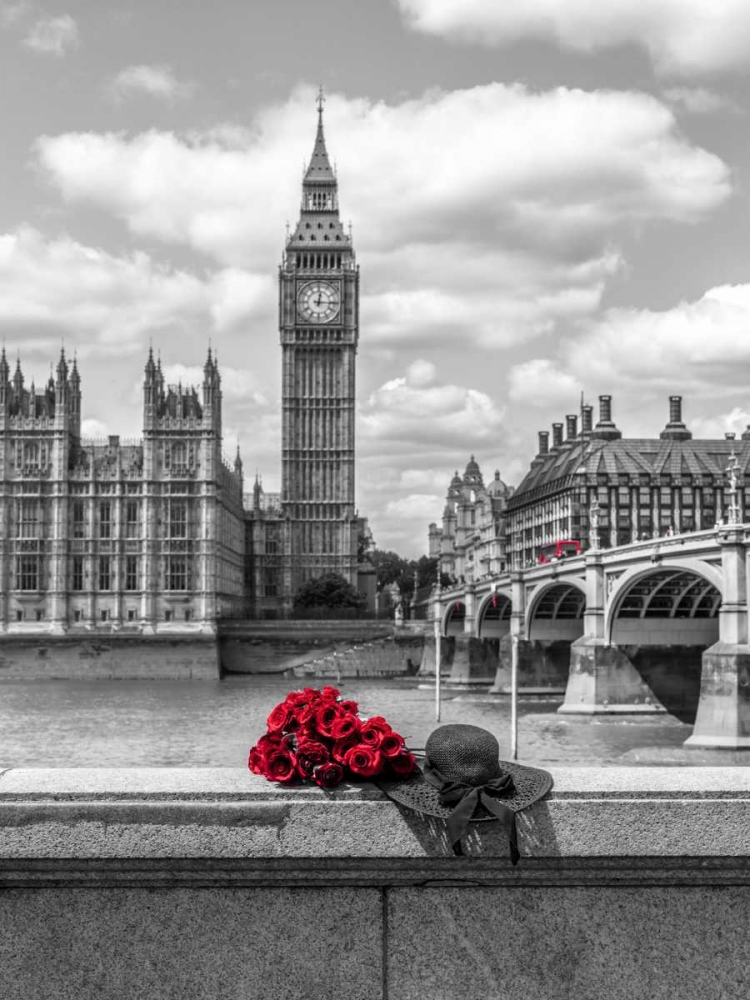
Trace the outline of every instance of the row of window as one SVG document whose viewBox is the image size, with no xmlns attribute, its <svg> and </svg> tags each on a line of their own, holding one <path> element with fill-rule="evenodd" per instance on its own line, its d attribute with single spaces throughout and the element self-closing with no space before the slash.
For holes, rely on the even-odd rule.
<svg viewBox="0 0 750 1000">
<path fill-rule="evenodd" d="M 38 499 L 24 498 L 18 502 L 16 517 L 16 538 L 39 538 L 41 533 L 41 507 Z M 173 500 L 168 501 L 168 538 L 183 539 L 188 538 L 188 504 L 186 500 Z M 130 539 L 140 537 L 140 522 L 139 513 L 140 505 L 138 501 L 126 501 L 125 506 L 124 537 Z M 98 504 L 98 538 L 109 539 L 113 537 L 113 502 L 103 501 Z M 72 538 L 79 539 L 86 537 L 86 509 L 84 501 L 77 500 L 72 503 Z"/>
<path fill-rule="evenodd" d="M 130 608 L 126 610 L 126 617 L 128 622 L 135 622 L 138 617 L 136 609 Z M 26 619 L 26 613 L 24 609 L 17 609 L 15 613 L 15 620 L 20 623 Z M 101 609 L 99 619 L 103 622 L 108 622 L 111 618 L 109 609 Z M 83 618 L 83 612 L 79 609 L 75 609 L 73 613 L 73 618 L 74 622 L 80 622 Z M 34 609 L 35 620 L 38 622 L 44 620 L 44 611 L 41 609 Z M 167 608 L 164 612 L 164 619 L 167 623 L 173 620 L 173 611 Z M 184 620 L 188 621 L 192 620 L 192 609 L 188 608 L 183 611 Z"/>
<path fill-rule="evenodd" d="M 16 558 L 15 589 L 22 591 L 36 591 L 41 589 L 42 573 L 42 561 L 38 555 L 21 555 Z M 166 562 L 164 581 L 164 588 L 169 591 L 186 591 L 191 589 L 192 575 L 192 567 L 188 558 L 184 556 L 168 556 Z M 98 583 L 97 590 L 105 592 L 116 589 L 111 556 L 100 556 L 96 562 L 95 577 Z M 124 568 L 124 591 L 138 591 L 140 570 L 138 556 L 126 556 Z M 71 590 L 77 592 L 84 591 L 84 560 L 82 556 L 73 556 L 71 563 Z"/>
</svg>

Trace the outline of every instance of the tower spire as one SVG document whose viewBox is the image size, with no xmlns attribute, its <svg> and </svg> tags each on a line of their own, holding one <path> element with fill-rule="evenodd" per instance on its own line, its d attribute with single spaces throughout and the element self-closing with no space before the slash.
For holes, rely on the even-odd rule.
<svg viewBox="0 0 750 1000">
<path fill-rule="evenodd" d="M 323 120 L 323 107 L 325 99 L 321 85 L 317 99 L 318 121 L 315 141 L 312 155 L 304 177 L 304 184 L 311 182 L 335 183 L 335 176 L 329 160 L 325 143 Z"/>
</svg>

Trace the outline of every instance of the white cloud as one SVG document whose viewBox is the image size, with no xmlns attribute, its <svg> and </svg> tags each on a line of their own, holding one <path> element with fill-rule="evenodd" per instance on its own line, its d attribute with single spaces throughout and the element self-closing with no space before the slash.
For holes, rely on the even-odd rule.
<svg viewBox="0 0 750 1000">
<path fill-rule="evenodd" d="M 425 362 L 419 362 L 411 366 L 406 375 L 389 380 L 370 396 L 361 407 L 360 420 L 363 445 L 388 442 L 390 447 L 402 448 L 412 451 L 417 447 L 429 446 L 436 451 L 451 447 L 471 448 L 475 442 L 482 442 L 495 436 L 502 426 L 503 414 L 486 394 L 474 389 L 452 384 L 440 384 L 432 379 L 425 381 Z M 423 449 L 422 457 L 430 457 Z"/>
<path fill-rule="evenodd" d="M 116 102 L 121 102 L 135 95 L 146 95 L 170 103 L 190 95 L 194 89 L 192 84 L 178 80 L 169 65 L 147 65 L 141 64 L 128 66 L 117 74 L 107 86 L 107 93 Z"/>
<path fill-rule="evenodd" d="M 674 391 L 677 383 L 685 391 L 715 391 L 717 382 L 725 392 L 746 389 L 750 362 L 750 284 L 712 288 L 696 301 L 684 301 L 671 308 L 662 311 L 615 308 L 607 310 L 602 319 L 588 326 L 581 337 L 564 342 L 561 354 L 566 370 L 592 385 L 622 384 L 632 389 L 648 386 Z"/>
<path fill-rule="evenodd" d="M 117 257 L 97 248 L 87 247 L 64 235 L 50 241 L 32 227 L 24 226 L 17 231 L 0 235 L 0 327 L 10 332 L 23 326 L 27 338 L 36 335 L 46 340 L 54 330 L 72 339 L 82 353 L 103 352 L 111 356 L 129 354 L 142 349 L 149 335 L 189 331 L 205 340 L 206 333 L 224 331 L 251 315 L 261 297 L 252 278 L 245 284 L 241 275 L 219 271 L 203 280 L 189 273 L 160 265 L 144 252 L 136 252 L 127 257 Z"/>
<path fill-rule="evenodd" d="M 75 21 L 68 13 L 60 16 L 40 19 L 32 26 L 23 43 L 37 53 L 61 57 L 65 55 L 68 49 L 75 46 L 79 43 L 79 30 Z"/>
<path fill-rule="evenodd" d="M 726 95 L 706 88 L 698 87 L 674 87 L 664 90 L 663 95 L 667 101 L 691 114 L 709 114 L 722 110 L 728 110 L 734 112 L 740 112 L 741 108 L 730 98 Z"/>
<path fill-rule="evenodd" d="M 489 2 L 484 0 L 397 0 L 408 25 L 416 30 L 460 41 L 503 46 L 527 39 L 540 39 L 574 51 L 585 52 L 633 43 L 646 50 L 657 72 L 676 75 L 708 74 L 725 71 L 747 71 L 750 45 L 750 7 L 745 0 L 634 0 L 528 0 L 521 3 Z"/>
<path fill-rule="evenodd" d="M 657 100 L 644 94 L 559 89 L 538 95 L 518 86 L 493 84 L 451 93 L 432 92 L 394 107 L 329 95 L 325 111 L 329 152 L 338 160 L 343 218 L 355 211 L 354 244 L 368 259 L 368 282 L 361 309 L 370 344 L 433 344 L 465 338 L 480 344 L 506 346 L 553 329 L 557 321 L 587 318 L 598 308 L 607 280 L 622 264 L 617 238 L 652 220 L 697 221 L 722 203 L 730 193 L 729 172 L 720 159 L 689 143 L 678 131 L 671 111 Z M 224 267 L 265 276 L 282 249 L 284 221 L 296 215 L 300 154 L 310 153 L 314 127 L 312 90 L 300 87 L 284 106 L 266 109 L 250 131 L 229 126 L 184 136 L 154 131 L 139 135 L 74 133 L 40 139 L 36 148 L 47 175 L 69 203 L 92 203 L 122 220 L 134 234 L 193 248 Z M 232 284 L 227 303 L 257 294 L 246 275 Z M 409 156 L 403 156 L 405 136 L 409 136 Z"/>
<path fill-rule="evenodd" d="M 736 405 L 731 411 L 709 417 L 698 417 L 687 421 L 687 425 L 695 438 L 704 438 L 713 439 L 722 438 L 728 433 L 734 433 L 738 439 L 746 430 L 750 430 L 750 411 Z"/>
<path fill-rule="evenodd" d="M 508 374 L 509 398 L 514 401 L 537 407 L 558 406 L 570 406 L 570 402 L 580 395 L 581 385 L 576 376 L 564 371 L 553 360 L 536 358 L 513 366 Z"/>
</svg>

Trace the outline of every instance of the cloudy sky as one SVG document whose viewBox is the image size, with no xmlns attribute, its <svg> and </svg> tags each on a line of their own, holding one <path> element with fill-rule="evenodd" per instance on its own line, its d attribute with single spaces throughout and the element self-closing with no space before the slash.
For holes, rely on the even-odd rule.
<svg viewBox="0 0 750 1000">
<path fill-rule="evenodd" d="M 415 556 L 427 550 L 427 523 L 440 518 L 450 476 L 475 454 L 488 480 L 497 467 L 507 483 L 518 484 L 536 450 L 537 432 L 606 392 L 613 396 L 613 417 L 627 436 L 655 436 L 667 420 L 669 394 L 683 394 L 685 418 L 697 436 L 719 436 L 750 424 L 750 122 L 750 4 L 745 0 L 530 0 L 509 4 L 485 0 L 214 0 L 210 4 L 182 0 L 0 0 L 0 331 L 12 360 L 20 350 L 25 377 L 43 381 L 62 344 L 79 359 L 86 435 L 140 436 L 143 365 L 151 342 L 172 382 L 198 383 L 209 340 L 218 352 L 224 391 L 225 452 L 232 454 L 239 440 L 249 491 L 257 468 L 268 491 L 278 490 L 280 478 L 280 379 L 276 279 L 287 223 L 297 219 L 303 165 L 313 149 L 318 85 L 325 87 L 326 143 L 337 168 L 343 220 L 351 221 L 361 274 L 361 323 L 358 368 L 358 502 L 379 546 Z"/>
</svg>

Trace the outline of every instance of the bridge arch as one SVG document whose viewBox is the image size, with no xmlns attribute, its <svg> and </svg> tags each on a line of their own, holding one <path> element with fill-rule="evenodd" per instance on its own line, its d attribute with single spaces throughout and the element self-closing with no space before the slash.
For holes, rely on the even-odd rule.
<svg viewBox="0 0 750 1000">
<path fill-rule="evenodd" d="M 466 615 L 466 606 L 464 601 L 456 599 L 451 601 L 445 610 L 443 617 L 443 625 L 442 634 L 445 636 L 451 636 L 462 635 L 464 631 Z"/>
<path fill-rule="evenodd" d="M 701 560 L 669 560 L 648 567 L 628 570 L 616 582 L 608 598 L 605 622 L 605 638 L 610 645 L 627 641 L 626 636 L 633 636 L 637 631 L 635 627 L 618 628 L 618 622 L 632 619 L 650 620 L 657 618 L 675 621 L 716 619 L 715 636 L 710 642 L 718 640 L 718 607 L 720 603 L 723 584 L 721 570 Z M 673 626 L 669 631 L 677 633 L 679 629 Z M 696 635 L 701 630 L 693 626 Z"/>
<path fill-rule="evenodd" d="M 670 560 L 653 564 L 647 568 L 628 572 L 618 579 L 607 603 L 605 623 L 605 640 L 625 656 L 661 704 L 684 722 L 694 723 L 700 692 L 703 652 L 719 640 L 719 609 L 722 598 L 722 577 L 717 568 L 699 560 Z"/>
<path fill-rule="evenodd" d="M 557 580 L 539 587 L 533 594 L 526 613 L 526 638 L 530 640 L 563 640 L 569 643 L 583 635 L 583 615 L 585 608 L 585 593 L 583 581 L 561 581 Z"/>
<path fill-rule="evenodd" d="M 498 591 L 487 596 L 480 604 L 477 615 L 477 635 L 478 639 L 500 638 L 509 632 L 512 603 L 509 592 Z"/>
</svg>

